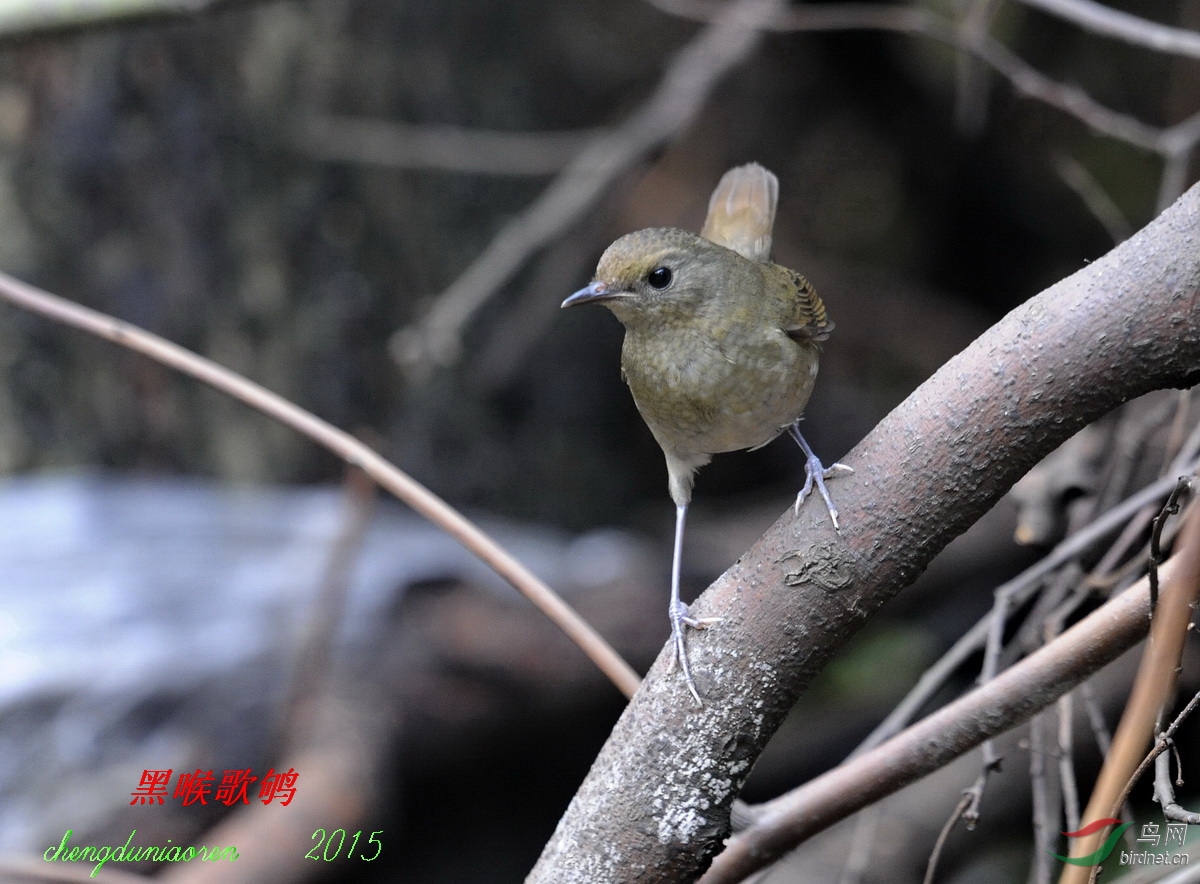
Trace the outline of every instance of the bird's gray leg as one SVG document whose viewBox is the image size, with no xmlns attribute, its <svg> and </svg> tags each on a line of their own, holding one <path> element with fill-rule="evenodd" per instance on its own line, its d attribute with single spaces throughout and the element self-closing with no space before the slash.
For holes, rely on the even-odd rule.
<svg viewBox="0 0 1200 884">
<path fill-rule="evenodd" d="M 695 618 L 690 615 L 688 605 L 680 600 L 680 586 L 683 538 L 687 509 L 687 503 L 676 506 L 676 521 L 671 580 L 671 598 L 669 612 L 672 629 L 672 640 L 674 648 L 673 662 L 678 661 L 688 688 L 698 705 L 704 705 L 691 676 L 684 638 L 684 625 L 696 628 L 704 628 L 715 623 L 720 622 L 721 618 Z"/>
<path fill-rule="evenodd" d="M 816 487 L 824 501 L 835 529 L 840 531 L 838 519 L 838 511 L 832 500 L 825 483 L 826 479 L 842 473 L 854 473 L 853 469 L 841 463 L 835 463 L 826 469 L 802 435 L 798 420 L 788 427 L 789 433 L 801 448 L 806 458 L 805 464 L 806 480 L 796 499 L 794 511 L 798 512 L 800 506 L 809 493 Z"/>
</svg>

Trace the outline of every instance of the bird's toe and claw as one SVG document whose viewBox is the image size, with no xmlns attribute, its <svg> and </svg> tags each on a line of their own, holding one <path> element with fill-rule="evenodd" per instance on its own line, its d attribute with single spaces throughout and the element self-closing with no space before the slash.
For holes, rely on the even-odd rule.
<svg viewBox="0 0 1200 884">
<path fill-rule="evenodd" d="M 805 464 L 806 479 L 803 487 L 797 496 L 794 506 L 794 512 L 798 514 L 801 505 L 814 488 L 819 492 L 825 504 L 835 529 L 840 531 L 840 525 L 838 519 L 839 513 L 830 496 L 825 480 L 835 476 L 853 473 L 853 469 L 846 465 L 836 462 L 826 469 L 817 457 L 809 457 Z"/>
<path fill-rule="evenodd" d="M 836 531 L 841 531 L 838 519 L 839 513 L 833 502 L 824 480 L 840 475 L 850 474 L 855 471 L 849 466 L 837 462 L 826 468 L 803 437 L 796 421 L 788 429 L 790 434 L 801 448 L 805 456 L 805 464 L 806 480 L 795 501 L 794 513 L 798 514 L 801 505 L 814 488 L 820 493 Z"/>
<path fill-rule="evenodd" d="M 693 680 L 687 655 L 684 635 L 685 627 L 703 629 L 721 622 L 723 618 L 717 617 L 695 617 L 691 615 L 687 603 L 677 602 L 670 607 L 669 613 L 672 629 L 672 641 L 674 652 L 672 659 L 672 666 L 677 664 L 681 670 L 687 687 L 699 707 L 704 705 Z"/>
</svg>

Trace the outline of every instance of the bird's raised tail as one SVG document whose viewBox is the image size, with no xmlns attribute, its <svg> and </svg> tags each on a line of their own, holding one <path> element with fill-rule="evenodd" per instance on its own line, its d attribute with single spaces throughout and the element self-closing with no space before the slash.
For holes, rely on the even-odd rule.
<svg viewBox="0 0 1200 884">
<path fill-rule="evenodd" d="M 732 169 L 725 173 L 711 196 L 706 220 L 700 235 L 713 242 L 731 249 L 752 260 L 765 262 L 769 260 L 779 187 L 777 177 L 758 163 L 750 163 Z"/>
</svg>

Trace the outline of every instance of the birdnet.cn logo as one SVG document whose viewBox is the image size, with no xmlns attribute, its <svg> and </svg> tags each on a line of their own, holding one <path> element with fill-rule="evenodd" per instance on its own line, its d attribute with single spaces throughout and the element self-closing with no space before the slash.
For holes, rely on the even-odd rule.
<svg viewBox="0 0 1200 884">
<path fill-rule="evenodd" d="M 1190 859 L 1187 853 L 1157 852 L 1158 847 L 1184 846 L 1188 827 L 1185 822 L 1165 824 L 1166 833 L 1160 833 L 1161 826 L 1155 823 L 1144 823 L 1136 843 L 1148 845 L 1145 850 L 1119 851 L 1118 862 L 1122 866 L 1145 865 L 1186 865 Z M 1124 834 L 1133 824 L 1123 823 L 1117 818 L 1104 818 L 1093 822 L 1076 831 L 1062 833 L 1068 838 L 1083 838 L 1111 826 L 1116 826 L 1099 848 L 1086 856 L 1074 857 L 1050 853 L 1057 859 L 1068 864 L 1080 866 L 1096 866 L 1107 860 Z"/>
</svg>

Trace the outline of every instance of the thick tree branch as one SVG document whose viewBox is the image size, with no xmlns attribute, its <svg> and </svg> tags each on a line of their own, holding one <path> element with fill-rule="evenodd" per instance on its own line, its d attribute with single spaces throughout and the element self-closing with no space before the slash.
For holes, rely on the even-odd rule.
<svg viewBox="0 0 1200 884">
<path fill-rule="evenodd" d="M 532 882 L 691 882 L 708 865 L 728 831 L 729 808 L 763 747 L 810 680 L 876 609 L 914 579 L 943 547 L 987 510 L 1029 468 L 1078 429 L 1130 398 L 1157 388 L 1194 385 L 1200 378 L 1200 189 L 1199 185 L 1131 239 L 1015 310 L 942 368 L 887 417 L 844 459 L 857 473 L 837 480 L 834 493 L 845 517 L 841 536 L 833 532 L 818 505 L 785 516 L 692 607 L 696 616 L 723 616 L 720 627 L 689 635 L 693 673 L 707 704 L 698 711 L 663 653 L 615 728 L 528 880 Z"/>
</svg>

